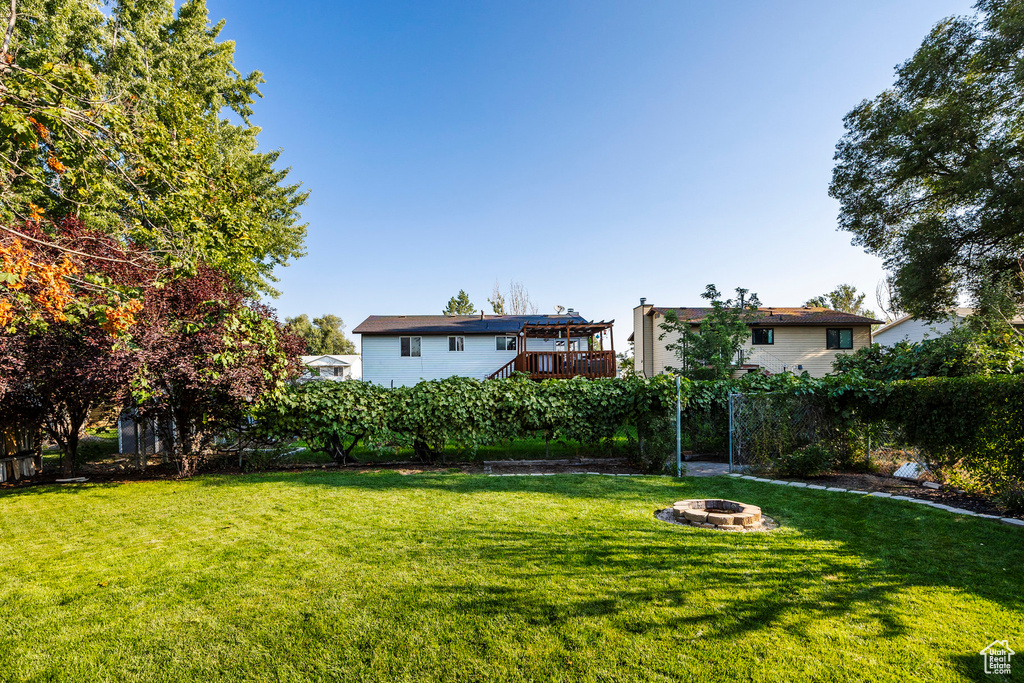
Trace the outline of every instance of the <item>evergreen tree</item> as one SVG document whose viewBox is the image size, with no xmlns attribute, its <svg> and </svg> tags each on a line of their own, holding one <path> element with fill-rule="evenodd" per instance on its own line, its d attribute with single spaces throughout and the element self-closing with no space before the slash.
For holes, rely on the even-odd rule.
<svg viewBox="0 0 1024 683">
<path fill-rule="evenodd" d="M 460 289 L 458 295 L 451 297 L 446 308 L 441 312 L 445 315 L 451 316 L 454 315 L 471 315 L 475 313 L 476 309 L 469 299 L 468 295 L 464 290 Z"/>
</svg>

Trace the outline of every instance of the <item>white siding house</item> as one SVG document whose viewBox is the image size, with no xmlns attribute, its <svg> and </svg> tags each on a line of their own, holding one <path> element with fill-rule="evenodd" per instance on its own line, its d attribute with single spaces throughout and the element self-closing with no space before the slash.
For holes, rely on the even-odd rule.
<svg viewBox="0 0 1024 683">
<path fill-rule="evenodd" d="M 974 313 L 972 308 L 957 308 L 947 319 L 935 321 L 927 321 L 909 316 L 905 316 L 876 330 L 873 335 L 873 342 L 885 346 L 892 346 L 901 341 L 919 342 L 940 337 L 951 331 L 955 324 L 962 323 L 966 317 Z M 1018 318 L 1011 321 L 1013 325 L 1019 328 L 1024 327 L 1024 319 Z"/>
<path fill-rule="evenodd" d="M 360 355 L 352 354 L 339 355 L 301 356 L 301 362 L 308 368 L 303 375 L 303 379 L 310 379 L 317 378 L 335 380 L 358 380 L 362 378 L 362 363 Z"/>
<path fill-rule="evenodd" d="M 578 316 L 477 316 L 371 316 L 352 331 L 361 336 L 362 380 L 385 386 L 410 386 L 422 381 L 459 376 L 483 379 L 490 377 L 518 359 L 523 360 L 527 354 L 535 358 L 533 370 L 546 370 L 544 363 L 550 363 L 556 352 L 559 363 L 563 355 L 572 356 L 572 361 L 578 364 L 581 353 L 590 351 L 590 334 L 574 336 L 568 332 L 591 324 Z M 560 338 L 533 337 L 532 326 L 542 326 L 547 334 L 557 333 L 560 325 L 566 325 L 566 334 Z M 602 351 L 596 353 L 613 355 L 613 351 Z M 571 341 L 566 349 L 566 339 Z"/>
</svg>

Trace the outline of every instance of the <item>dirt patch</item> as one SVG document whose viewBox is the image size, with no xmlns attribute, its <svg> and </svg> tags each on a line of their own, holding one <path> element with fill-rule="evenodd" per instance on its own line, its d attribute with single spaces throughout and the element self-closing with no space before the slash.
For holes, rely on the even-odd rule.
<svg viewBox="0 0 1024 683">
<path fill-rule="evenodd" d="M 947 488 L 933 489 L 916 482 L 891 477 L 872 474 L 835 474 L 811 478 L 794 480 L 816 485 L 874 492 L 883 492 L 926 500 L 983 514 L 989 514 L 1018 519 L 1024 519 L 1024 512 L 1012 512 L 999 505 L 991 499 Z"/>
<path fill-rule="evenodd" d="M 608 464 L 590 460 L 583 464 L 565 461 L 536 464 L 525 463 L 506 466 L 487 466 L 482 463 L 428 464 L 405 461 L 376 463 L 355 463 L 341 466 L 335 463 L 298 463 L 257 470 L 260 473 L 328 470 L 348 472 L 371 473 L 390 471 L 405 475 L 459 471 L 471 474 L 541 474 L 594 472 L 606 474 L 640 474 L 638 470 L 619 459 L 609 459 Z M 157 458 L 152 459 L 145 472 L 134 470 L 134 458 L 126 459 L 122 458 L 102 463 L 91 463 L 80 466 L 76 475 L 88 478 L 86 483 L 123 483 L 176 480 L 180 477 L 173 463 L 163 463 Z M 34 477 L 0 484 L 0 490 L 4 490 L 54 484 L 62 475 L 58 471 L 48 470 Z M 206 466 L 199 470 L 198 475 L 215 475 L 238 476 L 251 473 L 242 471 L 236 466 L 227 467 Z"/>
</svg>

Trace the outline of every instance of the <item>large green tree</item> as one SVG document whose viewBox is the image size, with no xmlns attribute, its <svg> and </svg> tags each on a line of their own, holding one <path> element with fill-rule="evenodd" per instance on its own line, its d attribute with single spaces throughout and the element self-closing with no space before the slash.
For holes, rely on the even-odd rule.
<svg viewBox="0 0 1024 683">
<path fill-rule="evenodd" d="M 935 26 L 912 58 L 897 68 L 895 84 L 872 100 L 862 102 L 844 118 L 846 132 L 838 144 L 830 194 L 841 202 L 840 227 L 854 234 L 853 242 L 882 257 L 892 274 L 897 304 L 909 313 L 928 318 L 941 318 L 963 292 L 976 295 L 992 282 L 1021 271 L 1024 244 L 1024 0 L 978 0 L 976 16 L 947 18 Z"/>
<path fill-rule="evenodd" d="M 314 355 L 335 355 L 356 354 L 355 344 L 345 336 L 343 331 L 345 326 L 343 320 L 339 317 L 331 314 L 327 314 L 311 320 L 305 313 L 296 317 L 286 318 L 285 321 L 292 333 L 299 337 L 305 342 L 307 353 Z"/>
<path fill-rule="evenodd" d="M 829 293 L 812 298 L 805 302 L 807 306 L 828 308 L 833 310 L 874 318 L 876 314 L 871 310 L 866 308 L 864 304 L 866 293 L 860 293 L 854 285 L 848 284 L 840 284 Z"/>
<path fill-rule="evenodd" d="M 6 171 L 0 179 L 0 226 L 13 231 L 20 221 L 74 214 L 89 226 L 122 235 L 159 253 L 168 265 L 191 272 L 200 260 L 222 270 L 247 291 L 273 293 L 274 268 L 302 255 L 305 230 L 297 211 L 308 195 L 287 181 L 288 170 L 276 168 L 279 153 L 257 151 L 258 128 L 249 122 L 262 74 L 241 75 L 233 65 L 234 43 L 217 39 L 224 22 L 211 26 L 204 0 L 185 1 L 176 11 L 172 0 L 21 0 L 11 4 L 14 19 L 0 69 L 0 160 Z"/>
</svg>

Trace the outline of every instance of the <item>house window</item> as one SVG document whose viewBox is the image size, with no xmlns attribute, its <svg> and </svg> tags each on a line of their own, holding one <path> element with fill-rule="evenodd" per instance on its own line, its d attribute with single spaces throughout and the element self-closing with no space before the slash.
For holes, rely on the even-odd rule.
<svg viewBox="0 0 1024 683">
<path fill-rule="evenodd" d="M 826 328 L 826 349 L 853 349 L 853 332 L 852 328 Z"/>
<path fill-rule="evenodd" d="M 460 352 L 464 351 L 464 337 L 460 336 L 448 336 L 449 346 L 449 352 Z"/>
<path fill-rule="evenodd" d="M 774 341 L 774 332 L 773 328 L 756 328 L 752 330 L 752 345 L 773 345 Z"/>
<path fill-rule="evenodd" d="M 517 338 L 513 336 L 498 336 L 496 339 L 496 350 L 501 351 L 515 351 L 517 348 Z"/>
<path fill-rule="evenodd" d="M 401 356 L 406 357 L 421 357 L 421 337 L 400 337 Z"/>
</svg>

